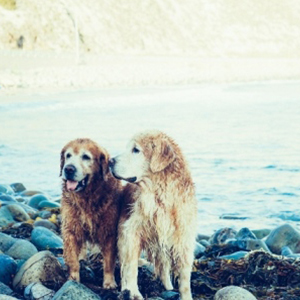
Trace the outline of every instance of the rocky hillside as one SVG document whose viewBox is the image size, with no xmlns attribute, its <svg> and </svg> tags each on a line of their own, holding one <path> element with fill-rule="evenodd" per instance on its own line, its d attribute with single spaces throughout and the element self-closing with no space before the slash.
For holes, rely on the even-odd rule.
<svg viewBox="0 0 300 300">
<path fill-rule="evenodd" d="M 78 46 L 81 52 L 89 52 L 103 54 L 174 55 L 192 54 L 205 57 L 277 57 L 296 58 L 300 56 L 300 1 L 296 0 L 255 1 L 249 0 L 242 1 L 232 0 L 190 0 L 186 1 L 174 0 L 132 0 L 128 1 L 120 0 L 58 0 L 54 1 L 26 0 L 0 0 L 0 50 L 19 48 L 39 50 L 72 50 Z"/>
</svg>

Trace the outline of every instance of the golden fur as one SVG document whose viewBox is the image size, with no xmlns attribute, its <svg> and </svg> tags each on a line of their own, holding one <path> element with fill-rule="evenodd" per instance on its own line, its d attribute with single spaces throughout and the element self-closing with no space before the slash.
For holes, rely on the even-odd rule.
<svg viewBox="0 0 300 300">
<path fill-rule="evenodd" d="M 112 172 L 117 178 L 127 179 L 135 184 L 129 183 L 125 188 L 125 203 L 120 216 L 118 246 L 121 268 L 122 290 L 128 289 L 131 293 L 131 298 L 143 299 L 137 287 L 137 273 L 138 261 L 141 251 L 145 250 L 149 259 L 154 265 L 156 274 L 160 277 L 166 289 L 173 289 L 170 277 L 172 271 L 179 280 L 179 287 L 181 299 L 188 300 L 192 299 L 190 288 L 190 275 L 192 267 L 196 233 L 197 209 L 194 186 L 188 166 L 178 145 L 164 133 L 156 131 L 152 131 L 136 135 L 129 144 L 127 152 L 117 157 L 112 160 Z M 137 167 L 131 166 L 136 163 Z"/>
<path fill-rule="evenodd" d="M 116 286 L 114 275 L 115 262 L 117 253 L 116 249 L 117 229 L 120 210 L 120 195 L 122 188 L 120 182 L 111 175 L 108 168 L 108 164 L 109 156 L 106 150 L 102 148 L 94 142 L 88 139 L 78 139 L 68 143 L 61 151 L 61 174 L 63 178 L 62 205 L 62 232 L 64 243 L 64 259 L 69 268 L 70 274 L 70 279 L 80 281 L 79 270 L 80 269 L 79 260 L 85 255 L 87 242 L 100 247 L 104 260 L 104 275 L 103 288 L 115 288 Z M 79 191 L 69 190 L 67 181 L 64 174 L 66 166 L 72 165 L 67 162 L 72 160 L 72 164 L 76 166 L 77 171 L 83 175 L 87 180 L 85 188 Z"/>
</svg>

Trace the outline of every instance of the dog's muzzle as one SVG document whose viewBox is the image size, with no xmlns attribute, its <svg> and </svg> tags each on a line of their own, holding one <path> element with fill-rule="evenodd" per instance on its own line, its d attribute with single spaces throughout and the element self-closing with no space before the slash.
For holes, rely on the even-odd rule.
<svg viewBox="0 0 300 300">
<path fill-rule="evenodd" d="M 114 167 L 116 163 L 116 160 L 113 158 L 109 160 L 109 166 L 112 174 L 116 179 L 123 180 L 127 181 L 131 183 L 135 182 L 137 179 L 137 177 L 125 178 L 123 178 L 117 175 L 114 170 Z"/>
<path fill-rule="evenodd" d="M 78 181 L 74 180 L 76 172 L 76 167 L 72 165 L 68 165 L 64 167 L 64 173 L 65 177 L 66 187 L 68 191 L 73 191 L 77 192 L 83 190 L 86 186 L 88 181 L 89 175 L 85 176 L 85 178 L 80 181 Z"/>
</svg>

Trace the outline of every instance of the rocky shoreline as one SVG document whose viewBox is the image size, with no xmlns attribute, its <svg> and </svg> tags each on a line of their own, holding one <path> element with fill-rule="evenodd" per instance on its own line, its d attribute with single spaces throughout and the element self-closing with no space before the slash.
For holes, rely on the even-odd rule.
<svg viewBox="0 0 300 300">
<path fill-rule="evenodd" d="M 0 184 L 0 299 L 37 299 L 41 300 L 56 299 L 129 299 L 128 293 L 117 290 L 110 291 L 102 289 L 102 256 L 91 251 L 86 261 L 81 261 L 81 283 L 67 281 L 67 268 L 63 259 L 63 243 L 60 230 L 61 219 L 60 212 L 60 198 L 54 199 L 39 191 L 26 190 L 23 184 L 19 183 L 8 185 Z M 300 233 L 290 225 L 285 224 L 271 230 L 267 229 L 253 230 L 242 228 L 237 232 L 231 228 L 222 228 L 216 232 L 212 236 L 198 235 L 195 250 L 195 258 L 191 281 L 192 290 L 194 299 L 262 299 L 300 299 Z M 179 299 L 178 286 L 172 291 L 165 291 L 160 281 L 154 278 L 151 265 L 146 265 L 139 268 L 138 282 L 141 292 L 146 299 Z M 116 273 L 116 280 L 120 287 L 120 270 L 117 264 Z"/>
</svg>

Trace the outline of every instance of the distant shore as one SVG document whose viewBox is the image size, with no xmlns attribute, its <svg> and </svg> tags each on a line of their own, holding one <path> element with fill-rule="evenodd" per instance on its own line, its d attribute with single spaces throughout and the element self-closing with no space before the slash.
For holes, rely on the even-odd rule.
<svg viewBox="0 0 300 300">
<path fill-rule="evenodd" d="M 49 93 L 61 91 L 69 91 L 81 89 L 164 86 L 173 85 L 182 86 L 200 84 L 281 80 L 300 80 L 300 59 L 258 58 L 208 58 L 193 56 L 133 56 L 81 54 L 78 59 L 75 53 L 68 52 L 60 53 L 41 51 L 9 50 L 0 50 L 0 93 L 11 94 L 20 92 L 31 93 Z"/>
</svg>

